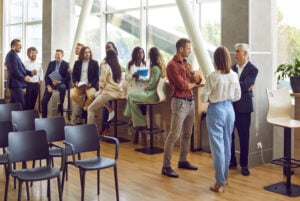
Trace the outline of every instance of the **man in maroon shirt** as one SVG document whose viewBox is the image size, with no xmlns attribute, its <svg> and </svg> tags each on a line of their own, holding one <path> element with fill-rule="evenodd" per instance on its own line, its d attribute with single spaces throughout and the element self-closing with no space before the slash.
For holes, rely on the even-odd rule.
<svg viewBox="0 0 300 201">
<path fill-rule="evenodd" d="M 181 136 L 180 147 L 180 156 L 178 164 L 178 168 L 181 168 L 191 170 L 197 170 L 198 168 L 194 166 L 187 161 L 187 155 L 189 150 L 193 124 L 194 120 L 195 111 L 194 98 L 192 89 L 197 85 L 193 80 L 196 80 L 195 76 L 200 76 L 199 74 L 195 75 L 191 65 L 185 58 L 189 56 L 191 52 L 191 41 L 187 39 L 183 38 L 177 41 L 176 46 L 177 52 L 173 59 L 168 63 L 167 68 L 167 76 L 172 90 L 171 111 L 171 123 L 169 132 L 166 141 L 165 140 L 162 174 L 167 176 L 176 178 L 179 176 L 171 167 L 171 158 L 174 146 L 179 137 Z M 201 77 L 196 79 L 201 81 Z"/>
</svg>

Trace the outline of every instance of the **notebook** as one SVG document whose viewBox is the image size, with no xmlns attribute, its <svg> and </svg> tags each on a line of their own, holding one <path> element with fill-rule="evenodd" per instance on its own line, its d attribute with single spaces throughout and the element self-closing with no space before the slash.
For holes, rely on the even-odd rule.
<svg viewBox="0 0 300 201">
<path fill-rule="evenodd" d="M 53 82 L 53 80 L 62 81 L 62 77 L 59 72 L 55 71 L 54 71 L 48 75 Z"/>
</svg>

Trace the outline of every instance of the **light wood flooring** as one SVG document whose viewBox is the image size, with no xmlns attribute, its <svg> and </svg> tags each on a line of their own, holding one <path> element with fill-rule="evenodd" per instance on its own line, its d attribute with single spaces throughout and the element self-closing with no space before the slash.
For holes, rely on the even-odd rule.
<svg viewBox="0 0 300 201">
<path fill-rule="evenodd" d="M 193 171 L 178 169 L 177 164 L 179 149 L 175 148 L 173 156 L 173 169 L 179 173 L 180 177 L 176 179 L 161 175 L 162 158 L 163 154 L 147 155 L 134 151 L 140 145 L 134 145 L 130 142 L 120 144 L 120 152 L 118 164 L 119 187 L 120 197 L 120 201 L 206 201 L 258 201 L 262 200 L 267 201 L 279 201 L 300 200 L 300 197 L 296 198 L 292 198 L 269 192 L 263 189 L 264 186 L 286 180 L 283 176 L 281 167 L 270 165 L 265 165 L 250 169 L 251 173 L 250 177 L 245 177 L 240 174 L 239 170 L 230 170 L 229 184 L 227 185 L 224 193 L 214 193 L 209 190 L 209 186 L 213 185 L 214 181 L 214 171 L 210 154 L 203 152 L 194 152 L 189 154 L 189 160 L 195 165 L 199 167 L 198 171 Z M 85 201 L 99 200 L 104 201 L 111 201 L 115 200 L 115 195 L 113 175 L 113 167 L 105 170 L 101 171 L 101 177 L 100 196 L 97 195 L 96 184 L 96 172 L 88 172 L 86 176 L 86 186 Z M 65 184 L 63 196 L 63 201 L 73 201 L 80 200 L 80 188 L 79 173 L 76 168 L 69 166 L 69 179 Z M 39 200 L 46 201 L 46 182 L 35 182 L 30 189 L 31 199 L 33 201 Z M 4 178 L 3 165 L 0 168 L 0 200 L 3 199 L 5 176 Z M 10 182 L 8 200 L 13 201 L 17 200 L 17 190 L 13 189 L 13 182 L 11 178 Z M 58 199 L 56 180 L 52 180 L 51 190 L 52 200 L 57 201 Z M 103 142 L 102 145 L 102 152 L 108 156 L 112 151 L 113 145 Z M 300 178 L 293 176 L 291 181 L 296 184 L 300 184 Z M 26 192 L 24 186 L 22 198 L 26 201 Z"/>
</svg>

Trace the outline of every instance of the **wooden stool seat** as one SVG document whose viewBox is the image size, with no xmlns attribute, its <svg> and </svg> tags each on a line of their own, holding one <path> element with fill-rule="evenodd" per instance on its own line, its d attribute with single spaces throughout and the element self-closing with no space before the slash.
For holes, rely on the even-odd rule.
<svg viewBox="0 0 300 201">
<path fill-rule="evenodd" d="M 286 182 L 281 182 L 277 183 L 264 187 L 265 190 L 271 191 L 279 194 L 286 195 L 292 197 L 300 196 L 300 185 L 296 185 L 291 183 L 292 168 L 300 167 L 300 160 L 298 160 L 291 158 L 291 128 L 300 128 L 300 121 L 292 119 L 290 116 L 291 112 L 291 105 L 290 94 L 288 89 L 284 89 L 274 90 L 267 89 L 267 94 L 269 106 L 268 111 L 267 118 L 267 122 L 273 125 L 283 127 L 284 129 L 284 157 L 272 160 L 271 163 L 277 165 L 283 166 L 283 173 L 286 177 Z"/>
</svg>

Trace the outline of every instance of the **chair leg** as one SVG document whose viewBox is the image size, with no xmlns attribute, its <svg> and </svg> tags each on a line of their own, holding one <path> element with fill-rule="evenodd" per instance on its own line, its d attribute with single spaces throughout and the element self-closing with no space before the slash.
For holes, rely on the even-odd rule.
<svg viewBox="0 0 300 201">
<path fill-rule="evenodd" d="M 79 169 L 80 176 L 81 188 L 81 201 L 84 201 L 84 197 L 85 187 L 85 170 Z"/>
<path fill-rule="evenodd" d="M 6 181 L 5 186 L 4 201 L 7 201 L 8 188 L 9 182 L 9 176 L 8 167 L 9 166 L 5 165 L 5 173 Z"/>
<path fill-rule="evenodd" d="M 17 181 L 19 181 L 18 192 L 18 201 L 21 201 L 22 187 L 22 185 L 23 181 L 19 180 Z M 27 198 L 29 201 L 28 197 Z M 27 194 L 27 196 L 28 196 L 28 195 Z"/>
<path fill-rule="evenodd" d="M 98 196 L 100 193 L 100 181 L 99 183 L 100 179 L 100 172 L 101 171 L 97 170 L 97 192 Z"/>
<path fill-rule="evenodd" d="M 60 176 L 58 176 L 57 179 L 58 189 L 59 197 L 59 201 L 62 201 L 62 194 L 61 183 Z"/>
<path fill-rule="evenodd" d="M 51 201 L 51 186 L 50 179 L 47 179 L 47 196 L 49 201 Z"/>
<path fill-rule="evenodd" d="M 27 196 L 27 200 L 30 200 L 29 187 L 27 180 L 26 183 L 26 188 Z"/>
<path fill-rule="evenodd" d="M 119 201 L 119 196 L 118 181 L 117 171 L 117 167 L 115 164 L 114 169 L 115 184 L 116 198 L 117 201 Z"/>
</svg>

